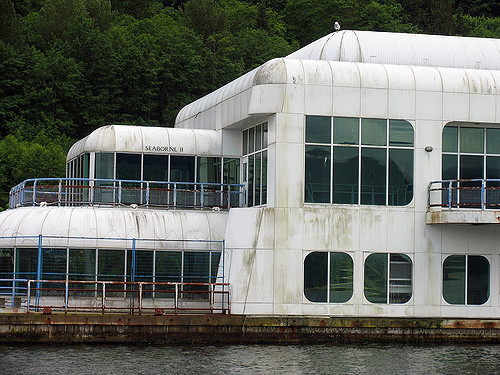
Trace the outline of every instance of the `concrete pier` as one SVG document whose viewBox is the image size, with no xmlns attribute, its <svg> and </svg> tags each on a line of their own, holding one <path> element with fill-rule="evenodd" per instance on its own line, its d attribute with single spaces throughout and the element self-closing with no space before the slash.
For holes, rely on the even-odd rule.
<svg viewBox="0 0 500 375">
<path fill-rule="evenodd" d="M 168 344 L 193 344 L 208 343 L 212 344 L 257 343 L 340 343 L 365 342 L 435 343 L 454 342 L 500 343 L 500 319 L 481 320 L 471 319 L 430 319 L 384 318 L 290 317 L 274 317 L 229 315 L 165 315 L 161 316 L 49 314 L 29 313 L 31 314 L 0 314 L 0 343 L 145 343 Z"/>
</svg>

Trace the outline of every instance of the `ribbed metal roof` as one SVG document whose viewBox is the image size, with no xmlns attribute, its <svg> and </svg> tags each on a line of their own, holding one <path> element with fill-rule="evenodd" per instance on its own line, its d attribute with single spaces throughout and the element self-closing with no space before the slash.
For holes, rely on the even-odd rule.
<svg viewBox="0 0 500 375">
<path fill-rule="evenodd" d="M 186 240 L 221 241 L 224 237 L 228 214 L 224 212 L 218 212 L 187 210 L 159 210 L 122 208 L 84 207 L 24 207 L 4 211 L 0 213 L 0 247 L 36 247 L 38 234 L 47 237 L 44 242 L 45 246 L 98 247 L 104 246 L 115 248 L 123 247 L 124 242 L 117 239 L 130 239 L 135 238 L 165 240 Z M 92 238 L 93 240 L 82 241 L 81 237 Z M 34 236 L 31 238 L 23 238 L 23 236 Z M 152 243 L 148 246 L 158 246 Z M 199 246 L 211 246 L 209 244 Z"/>
<path fill-rule="evenodd" d="M 119 152 L 152 153 L 157 154 L 162 152 L 168 153 L 169 147 L 176 147 L 176 154 L 203 155 L 222 155 L 222 141 L 220 133 L 214 130 L 166 128 L 162 127 L 149 127 L 118 125 L 109 125 L 97 129 L 86 137 L 76 142 L 70 149 L 67 156 L 68 161 L 85 152 L 97 151 L 100 152 Z"/>
<path fill-rule="evenodd" d="M 298 59 L 337 61 L 385 64 L 422 66 L 500 70 L 500 39 L 486 38 L 478 38 L 432 35 L 343 30 L 328 35 L 287 56 L 287 58 Z"/>
</svg>

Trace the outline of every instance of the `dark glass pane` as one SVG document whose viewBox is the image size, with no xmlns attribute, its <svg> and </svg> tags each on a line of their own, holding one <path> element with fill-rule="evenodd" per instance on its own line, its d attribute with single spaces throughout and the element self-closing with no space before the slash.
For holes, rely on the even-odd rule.
<svg viewBox="0 0 500 375">
<path fill-rule="evenodd" d="M 255 156 L 255 205 L 260 205 L 261 203 L 261 153 L 256 153 Z"/>
<path fill-rule="evenodd" d="M 182 262 L 182 253 L 179 251 L 156 251 L 156 257 L 155 268 L 156 282 L 181 282 Z"/>
<path fill-rule="evenodd" d="M 262 127 L 261 125 L 257 125 L 255 128 L 255 151 L 257 151 L 261 150 L 262 146 Z"/>
<path fill-rule="evenodd" d="M 197 176 L 198 182 L 209 183 L 221 183 L 221 157 L 198 157 L 198 171 Z"/>
<path fill-rule="evenodd" d="M 261 196 L 261 204 L 266 204 L 267 202 L 267 151 L 262 152 L 262 180 L 261 185 L 262 183 Z"/>
<path fill-rule="evenodd" d="M 413 149 L 389 149 L 389 198 L 388 205 L 403 206 L 408 204 L 411 202 L 413 195 Z"/>
<path fill-rule="evenodd" d="M 95 280 L 96 270 L 96 249 L 70 249 L 69 256 L 69 280 L 76 280 L 91 281 Z"/>
<path fill-rule="evenodd" d="M 467 285 L 467 304 L 476 305 L 484 304 L 488 300 L 490 287 L 489 285 L 490 273 L 490 268 L 488 260 L 482 256 L 477 256 L 469 255 L 468 258 Z"/>
<path fill-rule="evenodd" d="M 47 280 L 66 280 L 66 264 L 67 254 L 66 249 L 58 249 L 42 248 L 42 279 Z M 48 284 L 52 287 L 56 286 L 58 284 Z"/>
<path fill-rule="evenodd" d="M 247 197 L 248 207 L 250 207 L 254 205 L 254 181 L 255 163 L 254 156 L 256 155 L 252 155 L 248 157 L 248 182 Z"/>
<path fill-rule="evenodd" d="M 359 160 L 359 151 L 358 147 L 351 147 L 333 146 L 333 203 L 350 204 L 358 204 L 358 182 Z"/>
<path fill-rule="evenodd" d="M 168 155 L 144 155 L 143 160 L 143 180 L 148 181 L 168 181 Z"/>
<path fill-rule="evenodd" d="M 383 119 L 361 119 L 361 124 L 362 128 L 361 130 L 362 144 L 364 145 L 385 146 L 387 143 L 387 120 Z"/>
<path fill-rule="evenodd" d="M 66 249 L 60 249 L 42 248 L 42 270 L 41 279 L 46 280 L 53 280 L 66 281 L 66 267 L 67 253 Z M 49 290 L 43 290 L 42 293 L 45 296 L 58 296 L 63 297 L 65 292 L 56 289 L 64 289 L 64 283 L 52 283 L 48 282 L 46 283 L 42 283 L 42 288 L 51 289 Z"/>
<path fill-rule="evenodd" d="M 123 250 L 114 250 L 98 249 L 98 279 L 106 281 L 124 281 L 124 277 L 125 253 Z"/>
<path fill-rule="evenodd" d="M 170 161 L 171 164 L 170 169 L 170 181 L 175 182 L 194 182 L 195 158 L 194 156 L 171 156 Z"/>
<path fill-rule="evenodd" d="M 306 116 L 306 127 L 305 142 L 310 143 L 331 143 L 331 117 L 321 116 Z"/>
<path fill-rule="evenodd" d="M 153 281 L 153 264 L 154 252 L 151 250 L 136 250 L 135 253 L 136 258 L 135 261 L 135 281 L 146 281 L 150 282 Z M 132 275 L 132 261 L 128 265 L 130 271 L 128 274 Z M 128 253 L 132 254 L 132 251 L 128 251 Z"/>
<path fill-rule="evenodd" d="M 116 179 L 123 180 L 141 180 L 141 154 L 124 154 L 116 153 Z"/>
<path fill-rule="evenodd" d="M 264 149 L 268 147 L 268 124 L 267 122 L 263 124 L 263 133 L 262 148 Z"/>
<path fill-rule="evenodd" d="M 14 279 L 14 249 L 0 248 L 0 279 Z M 0 295 L 4 294 L 8 294 L 12 292 L 12 282 L 4 281 L 0 281 Z"/>
<path fill-rule="evenodd" d="M 86 153 L 85 155 L 84 153 L 84 166 L 83 177 L 85 178 L 89 178 L 89 168 L 90 158 L 90 154 Z"/>
<path fill-rule="evenodd" d="M 141 180 L 141 154 L 124 154 L 116 153 L 116 180 Z M 126 204 L 133 203 L 140 203 L 141 191 L 141 184 L 139 183 L 124 182 L 120 185 L 122 186 L 121 195 L 121 202 Z"/>
<path fill-rule="evenodd" d="M 223 281 L 222 276 L 222 274 L 220 279 L 217 278 L 220 262 L 221 256 L 221 252 L 211 252 L 211 273 L 210 282 L 212 283 L 216 283 L 221 282 Z"/>
<path fill-rule="evenodd" d="M 484 153 L 484 128 L 476 128 L 460 127 L 460 153 Z"/>
<path fill-rule="evenodd" d="M 240 159 L 238 158 L 224 158 L 224 176 L 223 183 L 226 184 L 239 184 L 240 174 Z"/>
<path fill-rule="evenodd" d="M 442 154 L 442 180 L 454 180 L 458 179 L 458 155 L 450 155 Z M 441 203 L 446 206 L 455 205 L 457 201 L 457 183 L 454 181 L 450 187 L 449 183 L 444 183 L 442 186 L 443 190 L 441 194 L 442 194 L 442 199 Z M 451 186 L 451 202 L 450 201 L 449 190 Z"/>
<path fill-rule="evenodd" d="M 327 302 L 327 280 L 328 252 L 314 252 L 307 255 L 304 261 L 304 294 L 307 299 L 312 302 Z"/>
<path fill-rule="evenodd" d="M 386 149 L 370 148 L 363 148 L 361 152 L 361 204 L 374 205 L 386 205 Z"/>
<path fill-rule="evenodd" d="M 442 179 L 445 180 L 449 180 L 458 179 L 458 155 L 448 155 L 444 154 L 443 156 L 442 154 Z"/>
<path fill-rule="evenodd" d="M 446 126 L 443 130 L 442 139 L 442 144 L 443 152 L 458 152 L 458 127 L 454 126 Z"/>
<path fill-rule="evenodd" d="M 486 153 L 491 154 L 500 154 L 500 128 L 487 128 L 486 131 Z"/>
<path fill-rule="evenodd" d="M 335 303 L 343 303 L 348 301 L 352 297 L 353 291 L 353 261 L 349 254 L 333 252 L 330 255 L 330 302 Z"/>
<path fill-rule="evenodd" d="M 16 278 L 37 280 L 38 249 L 34 248 L 17 248 L 16 251 L 16 268 L 15 266 L 16 274 Z"/>
<path fill-rule="evenodd" d="M 483 179 L 483 168 L 484 158 L 483 156 L 467 155 L 460 155 L 460 180 L 469 179 Z M 460 205 L 471 206 L 479 206 L 481 201 L 480 196 L 481 198 L 481 181 L 461 181 L 460 186 L 459 197 Z"/>
<path fill-rule="evenodd" d="M 334 117 L 334 132 L 333 143 L 338 144 L 359 144 L 359 118 Z"/>
<path fill-rule="evenodd" d="M 367 257 L 365 261 L 365 276 L 364 293 L 367 300 L 373 303 L 387 303 L 387 254 L 372 254 Z"/>
<path fill-rule="evenodd" d="M 210 252 L 195 252 L 185 251 L 184 254 L 184 267 L 183 274 L 184 282 L 193 283 L 205 283 L 209 282 L 210 271 L 209 266 Z"/>
<path fill-rule="evenodd" d="M 244 130 L 246 131 L 243 131 L 243 155 L 249 154 L 248 153 L 248 130 Z"/>
<path fill-rule="evenodd" d="M 491 207 L 498 207 L 500 204 L 500 181 L 487 181 L 486 186 L 486 203 Z M 500 179 L 500 156 L 486 156 L 486 179 Z"/>
<path fill-rule="evenodd" d="M 114 179 L 114 153 L 95 153 L 95 179 Z"/>
<path fill-rule="evenodd" d="M 453 255 L 446 258 L 443 264 L 443 296 L 446 302 L 453 304 L 465 304 L 465 255 Z"/>
<path fill-rule="evenodd" d="M 248 132 L 249 140 L 249 153 L 251 153 L 255 151 L 255 135 L 254 137 L 255 130 L 254 128 L 250 128 Z"/>
<path fill-rule="evenodd" d="M 305 202 L 314 203 L 330 203 L 331 165 L 331 154 L 330 156 L 331 146 L 306 146 L 305 151 Z"/>
<path fill-rule="evenodd" d="M 412 147 L 413 143 L 414 133 L 412 125 L 408 122 L 404 120 L 389 120 L 389 146 L 397 146 Z"/>
<path fill-rule="evenodd" d="M 390 263 L 389 286 L 389 303 L 406 303 L 411 299 L 412 293 L 412 263 L 410 258 L 403 254 L 390 254 Z"/>
</svg>

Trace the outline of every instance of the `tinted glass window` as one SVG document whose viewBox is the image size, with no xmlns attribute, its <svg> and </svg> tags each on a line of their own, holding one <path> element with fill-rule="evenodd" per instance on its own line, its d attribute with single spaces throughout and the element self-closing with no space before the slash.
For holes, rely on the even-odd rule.
<svg viewBox="0 0 500 375">
<path fill-rule="evenodd" d="M 312 302 L 327 302 L 327 278 L 328 252 L 314 252 L 307 255 L 304 262 L 304 294 L 307 299 Z"/>
<path fill-rule="evenodd" d="M 330 147 L 328 146 L 306 146 L 305 165 L 305 172 L 306 176 L 305 183 L 305 201 L 312 203 L 330 203 L 330 186 L 331 164 Z"/>
<path fill-rule="evenodd" d="M 143 180 L 148 181 L 168 181 L 168 155 L 144 155 L 143 160 Z"/>
<path fill-rule="evenodd" d="M 321 116 L 306 116 L 306 134 L 305 138 L 306 142 L 311 143 L 331 143 L 331 117 Z"/>
<path fill-rule="evenodd" d="M 387 124 L 387 120 L 383 119 L 361 119 L 361 127 L 362 145 L 385 146 L 387 143 Z"/>
<path fill-rule="evenodd" d="M 333 143 L 340 144 L 359 144 L 359 118 L 334 117 L 334 134 Z"/>
<path fill-rule="evenodd" d="M 352 259 L 348 254 L 339 252 L 330 252 L 330 302 L 337 303 L 343 303 L 348 301 L 353 296 L 353 263 Z"/>
</svg>

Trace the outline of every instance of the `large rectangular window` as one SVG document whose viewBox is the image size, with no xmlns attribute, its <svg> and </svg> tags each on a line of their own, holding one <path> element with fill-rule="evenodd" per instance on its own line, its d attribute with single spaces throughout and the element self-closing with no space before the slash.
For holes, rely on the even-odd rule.
<svg viewBox="0 0 500 375">
<path fill-rule="evenodd" d="M 268 126 L 267 122 L 251 128 L 243 132 L 243 155 L 242 159 L 243 177 L 243 182 L 247 184 L 246 193 L 247 206 L 263 205 L 267 203 L 267 170 Z"/>
<path fill-rule="evenodd" d="M 444 127 L 442 135 L 442 180 L 461 180 L 451 182 L 451 202 L 449 202 L 449 182 L 444 182 L 442 204 L 446 206 L 450 204 L 454 206 L 458 205 L 464 207 L 481 207 L 481 191 L 483 179 L 500 179 L 500 132 L 500 128 L 482 127 L 467 125 L 459 125 L 451 124 Z M 488 208 L 500 207 L 500 181 L 487 181 L 485 187 L 485 202 Z"/>
<path fill-rule="evenodd" d="M 331 203 L 402 206 L 409 204 L 413 197 L 413 158 L 414 132 L 411 124 L 403 120 L 396 120 L 317 116 L 306 116 L 305 153 L 305 203 Z"/>
<path fill-rule="evenodd" d="M 443 263 L 443 297 L 447 303 L 454 304 L 480 305 L 486 303 L 489 298 L 490 286 L 490 267 L 489 262 L 484 256 L 472 255 L 451 255 L 446 258 Z"/>
</svg>

